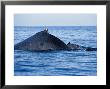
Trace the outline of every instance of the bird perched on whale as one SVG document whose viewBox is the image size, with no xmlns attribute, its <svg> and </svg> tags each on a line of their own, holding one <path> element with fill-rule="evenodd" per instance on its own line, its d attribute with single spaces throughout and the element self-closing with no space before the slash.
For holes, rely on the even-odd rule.
<svg viewBox="0 0 110 89">
<path fill-rule="evenodd" d="M 74 44 L 71 44 L 70 42 L 67 44 L 66 44 L 61 40 L 53 35 L 52 35 L 48 33 L 48 29 L 44 29 L 46 30 L 39 32 L 32 36 L 19 43 L 14 46 L 14 49 L 17 50 L 21 50 L 36 51 L 40 51 L 55 50 L 78 50 L 83 48 L 84 50 L 89 51 L 96 51 L 96 48 L 84 47 Z"/>
</svg>

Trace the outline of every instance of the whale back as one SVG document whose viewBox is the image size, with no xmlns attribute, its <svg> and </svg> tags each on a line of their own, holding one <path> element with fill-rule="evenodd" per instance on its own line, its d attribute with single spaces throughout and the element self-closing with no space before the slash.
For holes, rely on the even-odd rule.
<svg viewBox="0 0 110 89">
<path fill-rule="evenodd" d="M 56 37 L 52 35 L 45 31 L 40 31 L 42 32 L 39 32 L 32 36 L 19 43 L 14 46 L 14 49 L 17 50 L 30 50 L 34 51 L 45 50 L 59 50 L 68 49 L 68 47 L 63 41 Z"/>
</svg>

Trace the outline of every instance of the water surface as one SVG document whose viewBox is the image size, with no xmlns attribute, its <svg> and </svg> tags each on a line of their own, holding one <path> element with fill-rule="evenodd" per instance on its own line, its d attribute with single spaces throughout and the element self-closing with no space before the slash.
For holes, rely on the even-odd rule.
<svg viewBox="0 0 110 89">
<path fill-rule="evenodd" d="M 39 52 L 35 52 L 19 50 L 15 50 L 14 53 L 14 75 L 17 76 L 96 76 L 97 74 L 97 51 L 86 51 L 82 50 L 70 51 L 57 51 Z M 49 26 L 48 29 L 50 34 L 52 34 L 64 41 L 67 44 L 69 42 L 83 46 L 88 47 L 92 47 L 96 48 L 97 46 L 97 35 L 96 26 Z M 16 26 L 18 27 L 14 27 L 14 44 L 18 43 L 33 35 L 38 32 L 43 30 L 45 28 L 41 27 L 22 27 Z"/>
</svg>

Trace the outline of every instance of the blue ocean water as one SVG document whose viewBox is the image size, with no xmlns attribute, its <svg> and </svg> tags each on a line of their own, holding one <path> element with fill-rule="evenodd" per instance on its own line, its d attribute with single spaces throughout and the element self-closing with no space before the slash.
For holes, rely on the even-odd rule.
<svg viewBox="0 0 110 89">
<path fill-rule="evenodd" d="M 82 50 L 70 51 L 59 51 L 37 52 L 18 50 L 14 50 L 14 75 L 17 76 L 96 76 L 97 74 L 97 51 L 86 51 Z M 88 47 L 92 47 L 97 48 L 97 27 L 95 26 L 47 26 L 50 34 L 52 34 L 64 41 L 67 44 L 69 42 L 83 46 Z M 43 27 L 29 27 L 21 26 L 23 27 L 17 26 L 15 26 L 14 29 L 14 44 L 16 44 L 22 41 L 38 32 L 42 31 L 45 28 Z"/>
</svg>

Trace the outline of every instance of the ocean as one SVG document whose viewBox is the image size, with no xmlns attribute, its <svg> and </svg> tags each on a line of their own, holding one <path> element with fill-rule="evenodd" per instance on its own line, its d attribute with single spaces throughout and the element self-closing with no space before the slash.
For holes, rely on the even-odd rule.
<svg viewBox="0 0 110 89">
<path fill-rule="evenodd" d="M 14 50 L 14 76 L 97 76 L 97 51 L 87 51 L 83 50 L 65 51 L 54 51 L 42 52 L 28 51 L 18 50 Z M 77 44 L 82 46 L 89 47 L 97 48 L 97 27 L 95 26 L 47 26 L 48 30 L 49 33 L 59 38 L 67 44 L 69 42 L 74 43 L 72 44 Z M 44 30 L 44 28 L 43 26 L 35 27 L 29 26 L 31 27 L 21 26 L 15 26 L 14 29 L 14 44 L 16 44 L 35 34 L 36 33 Z"/>
</svg>

